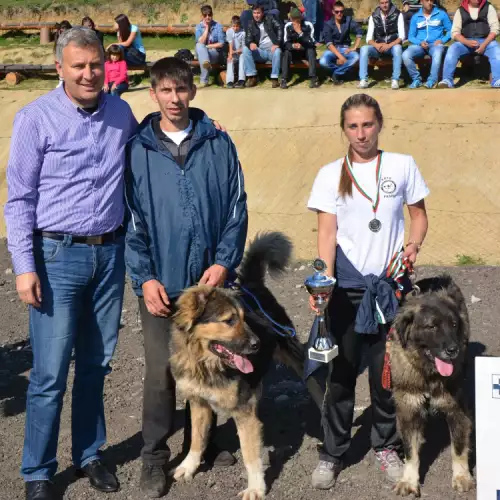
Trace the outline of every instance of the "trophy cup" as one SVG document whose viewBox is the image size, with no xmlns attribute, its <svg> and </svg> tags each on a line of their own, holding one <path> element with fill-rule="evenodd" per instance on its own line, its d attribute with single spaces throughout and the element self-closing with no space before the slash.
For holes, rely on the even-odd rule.
<svg viewBox="0 0 500 500">
<path fill-rule="evenodd" d="M 326 269 L 326 264 L 322 259 L 318 258 L 313 262 L 313 267 L 315 271 L 314 275 L 307 277 L 304 283 L 309 294 L 313 296 L 316 306 L 319 311 L 317 319 L 318 325 L 317 336 L 312 347 L 308 350 L 309 359 L 322 362 L 327 363 L 338 355 L 338 346 L 335 345 L 327 329 L 325 319 L 325 312 L 333 289 L 336 282 L 335 278 L 327 276 L 324 272 Z"/>
</svg>

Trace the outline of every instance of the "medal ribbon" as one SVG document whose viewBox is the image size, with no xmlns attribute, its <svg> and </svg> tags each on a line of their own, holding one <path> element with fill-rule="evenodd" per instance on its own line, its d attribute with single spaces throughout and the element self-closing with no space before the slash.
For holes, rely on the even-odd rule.
<svg viewBox="0 0 500 500">
<path fill-rule="evenodd" d="M 379 151 L 377 159 L 376 172 L 377 191 L 375 201 L 363 190 L 358 182 L 355 177 L 353 169 L 348 155 L 346 155 L 344 164 L 346 168 L 348 174 L 353 184 L 360 193 L 363 196 L 372 203 L 372 207 L 374 214 L 375 219 L 376 217 L 376 213 L 379 205 L 380 199 L 381 164 L 382 153 L 383 152 Z"/>
</svg>

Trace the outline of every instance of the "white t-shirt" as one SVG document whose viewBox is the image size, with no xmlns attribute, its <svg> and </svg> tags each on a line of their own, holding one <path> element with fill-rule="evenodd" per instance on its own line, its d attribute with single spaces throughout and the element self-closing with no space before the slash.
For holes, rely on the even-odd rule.
<svg viewBox="0 0 500 500">
<path fill-rule="evenodd" d="M 414 204 L 423 199 L 430 193 L 412 156 L 407 155 L 383 152 L 381 163 L 380 200 L 376 216 L 382 225 L 379 233 L 373 233 L 367 225 L 374 218 L 372 203 L 361 194 L 353 184 L 352 197 L 342 198 L 338 191 L 343 158 L 325 166 L 317 174 L 308 203 L 308 208 L 315 211 L 321 211 L 337 215 L 337 242 L 349 260 L 362 275 L 372 274 L 379 276 L 387 267 L 395 253 L 401 249 L 404 243 L 404 204 Z M 373 199 L 376 194 L 376 167 L 377 159 L 367 163 L 352 163 L 354 175 L 362 189 Z"/>
<path fill-rule="evenodd" d="M 258 24 L 260 31 L 260 33 L 259 48 L 263 50 L 271 50 L 273 44 L 269 36 L 265 30 L 264 22 L 262 22 Z"/>
<path fill-rule="evenodd" d="M 179 146 L 192 130 L 192 121 L 191 119 L 187 128 L 181 131 L 173 132 L 166 131 L 162 129 L 162 132 L 171 140 L 178 146 Z"/>
</svg>

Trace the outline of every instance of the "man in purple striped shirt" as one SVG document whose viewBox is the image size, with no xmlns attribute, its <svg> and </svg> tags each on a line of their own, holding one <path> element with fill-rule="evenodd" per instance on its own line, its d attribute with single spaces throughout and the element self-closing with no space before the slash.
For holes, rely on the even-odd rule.
<svg viewBox="0 0 500 500">
<path fill-rule="evenodd" d="M 103 399 L 103 386 L 117 339 L 125 280 L 123 219 L 124 215 L 123 182 L 126 143 L 135 130 L 137 123 L 128 104 L 120 99 L 101 92 L 104 79 L 104 57 L 101 44 L 93 31 L 80 27 L 65 32 L 59 39 L 56 54 L 58 71 L 65 84 L 21 109 L 15 119 L 7 174 L 8 201 L 5 207 L 9 249 L 12 255 L 18 293 L 22 301 L 29 305 L 31 342 L 33 350 L 33 364 L 27 397 L 25 440 L 21 472 L 26 482 L 26 500 L 52 500 L 54 496 L 50 480 L 57 470 L 56 454 L 61 410 L 73 347 L 75 351 L 75 373 L 72 396 L 72 460 L 79 473 L 89 478 L 91 486 L 103 492 L 117 491 L 118 483 L 101 462 L 99 451 L 106 439 Z"/>
</svg>

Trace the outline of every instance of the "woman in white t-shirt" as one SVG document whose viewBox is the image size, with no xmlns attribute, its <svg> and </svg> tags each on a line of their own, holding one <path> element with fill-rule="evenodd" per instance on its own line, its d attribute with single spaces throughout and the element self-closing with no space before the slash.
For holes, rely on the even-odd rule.
<svg viewBox="0 0 500 500">
<path fill-rule="evenodd" d="M 141 34 L 137 25 L 131 24 L 127 16 L 123 14 L 119 14 L 114 20 L 115 21 L 114 28 L 117 32 L 117 38 L 120 46 L 123 50 L 125 59 L 128 65 L 143 65 L 146 59 L 146 53 Z"/>
<path fill-rule="evenodd" d="M 387 270 L 407 259 L 414 263 L 427 231 L 428 224 L 424 201 L 429 191 L 412 156 L 380 151 L 378 145 L 379 134 L 383 124 L 383 116 L 376 100 L 365 94 L 355 94 L 344 103 L 341 110 L 340 125 L 350 144 L 347 156 L 323 167 L 316 177 L 307 207 L 318 213 L 318 254 L 327 263 L 327 272 L 338 279 L 328 309 L 333 336 L 339 347 L 339 353 L 332 363 L 325 400 L 323 420 L 324 436 L 319 463 L 312 475 L 313 487 L 326 490 L 333 486 L 342 467 L 342 461 L 350 444 L 356 381 L 360 366 L 362 351 L 367 350 L 372 414 L 371 440 L 378 464 L 392 482 L 399 480 L 402 474 L 402 463 L 400 459 L 401 442 L 397 432 L 395 409 L 390 391 L 383 389 L 382 382 L 386 338 L 390 323 L 398 309 L 401 292 L 393 276 L 387 276 Z M 409 240 L 404 244 L 404 205 L 407 205 L 410 219 Z"/>
</svg>

